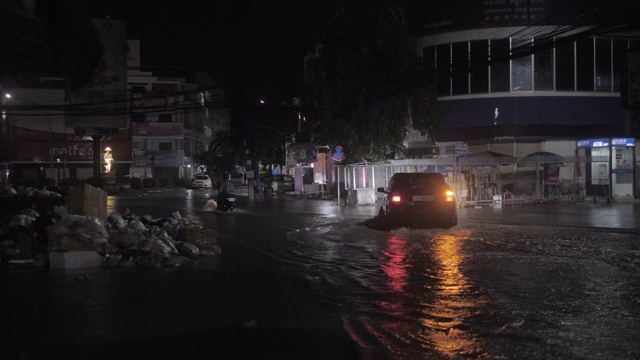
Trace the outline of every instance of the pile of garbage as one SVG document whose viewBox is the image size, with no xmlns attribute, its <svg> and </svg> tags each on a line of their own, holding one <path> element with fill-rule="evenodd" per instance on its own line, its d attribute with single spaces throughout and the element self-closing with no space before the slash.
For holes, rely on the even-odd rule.
<svg viewBox="0 0 640 360">
<path fill-rule="evenodd" d="M 25 196 L 51 197 L 61 197 L 62 195 L 57 192 L 48 190 L 46 186 L 41 189 L 37 189 L 32 187 L 21 187 L 14 188 L 10 186 L 0 187 L 0 196 L 14 196 L 18 195 Z"/>
<path fill-rule="evenodd" d="M 54 267 L 53 261 L 55 254 L 56 267 L 72 268 L 71 262 L 88 254 L 100 261 L 100 266 L 115 267 L 125 266 L 136 267 L 150 267 L 173 266 L 197 259 L 201 256 L 221 254 L 221 251 L 217 243 L 217 233 L 211 229 L 205 229 L 198 220 L 183 217 L 177 212 L 170 217 L 155 219 L 150 216 L 138 216 L 127 210 L 126 214 L 110 213 L 105 223 L 97 217 L 69 214 L 64 206 L 56 206 L 46 216 L 42 216 L 32 209 L 27 209 L 16 215 L 5 225 L 0 224 L 0 266 L 11 264 L 29 264 Z"/>
</svg>

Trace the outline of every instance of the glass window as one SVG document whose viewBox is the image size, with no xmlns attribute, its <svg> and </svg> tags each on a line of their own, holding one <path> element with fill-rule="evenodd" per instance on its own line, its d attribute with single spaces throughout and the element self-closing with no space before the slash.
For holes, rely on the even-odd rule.
<svg viewBox="0 0 640 360">
<path fill-rule="evenodd" d="M 170 142 L 159 142 L 159 150 L 163 150 L 164 151 L 168 150 L 172 150 L 172 143 Z"/>
<path fill-rule="evenodd" d="M 509 83 L 510 83 L 509 54 L 509 39 L 497 39 L 495 40 L 491 40 L 490 45 L 490 65 L 491 63 L 490 72 L 491 72 L 490 79 L 491 79 L 490 88 L 491 92 L 508 92 L 510 88 Z"/>
<path fill-rule="evenodd" d="M 428 71 L 431 70 L 435 70 L 436 66 L 435 52 L 435 48 L 436 47 L 432 46 L 431 47 L 423 48 L 423 65 L 424 69 Z"/>
<path fill-rule="evenodd" d="M 553 50 L 546 48 L 534 54 L 534 89 L 537 91 L 554 90 L 553 65 Z M 535 47 L 544 45 L 534 39 Z"/>
<path fill-rule="evenodd" d="M 471 93 L 488 93 L 488 78 L 489 74 L 488 70 L 489 46 L 487 40 L 483 40 L 479 41 L 472 41 L 470 44 L 470 83 Z"/>
<path fill-rule="evenodd" d="M 595 78 L 595 91 L 612 91 L 612 63 L 611 59 L 612 55 L 612 50 L 611 39 L 598 38 L 595 42 L 595 67 L 596 71 Z"/>
<path fill-rule="evenodd" d="M 446 96 L 451 95 L 451 83 L 450 79 L 451 75 L 450 50 L 450 44 L 445 44 L 443 45 L 438 45 L 436 49 L 437 83 L 437 94 L 440 96 Z"/>
<path fill-rule="evenodd" d="M 165 123 L 170 122 L 168 123 L 172 122 L 172 114 L 159 114 L 159 122 L 163 122 Z"/>
<path fill-rule="evenodd" d="M 622 65 L 627 53 L 628 41 L 620 39 L 613 39 L 613 62 L 612 66 L 613 70 L 613 91 L 619 92 L 621 89 L 621 77 Z"/>
<path fill-rule="evenodd" d="M 555 72 L 556 76 L 556 90 L 575 91 L 574 47 L 574 42 L 570 41 L 568 42 L 556 41 L 560 43 L 556 48 L 555 60 L 556 66 Z"/>
<path fill-rule="evenodd" d="M 594 91 L 594 39 L 592 38 L 576 41 L 576 81 L 577 91 Z"/>
<path fill-rule="evenodd" d="M 460 42 L 452 44 L 452 94 L 456 95 L 469 94 L 469 82 L 468 78 L 469 70 L 469 59 L 468 42 Z"/>
<path fill-rule="evenodd" d="M 145 113 L 135 112 L 134 111 L 131 115 L 132 119 L 132 122 L 145 122 L 146 118 L 145 117 Z"/>
<path fill-rule="evenodd" d="M 533 74 L 532 63 L 532 55 L 526 55 L 524 56 L 516 57 L 513 59 L 511 64 L 512 70 L 511 76 L 512 82 L 511 91 L 531 91 L 532 89 Z M 512 46 L 511 52 L 515 55 L 522 51 L 529 51 L 531 47 L 532 38 L 513 38 L 511 46 Z"/>
</svg>

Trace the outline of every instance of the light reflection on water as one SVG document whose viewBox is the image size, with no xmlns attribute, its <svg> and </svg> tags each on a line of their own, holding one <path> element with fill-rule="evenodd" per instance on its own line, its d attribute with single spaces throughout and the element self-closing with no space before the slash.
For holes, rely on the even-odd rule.
<svg viewBox="0 0 640 360">
<path fill-rule="evenodd" d="M 387 349 L 395 355 L 402 354 L 408 357 L 431 351 L 447 357 L 454 356 L 468 356 L 477 357 L 485 354 L 480 340 L 474 333 L 470 318 L 479 311 L 485 300 L 468 278 L 463 273 L 461 266 L 465 260 L 465 255 L 461 248 L 461 243 L 471 235 L 468 231 L 455 231 L 451 232 L 429 232 L 426 236 L 422 233 L 407 232 L 399 234 L 391 234 L 380 250 L 379 266 L 383 273 L 382 287 L 374 290 L 378 293 L 376 304 L 382 315 L 382 320 L 370 322 L 365 320 L 363 330 L 372 335 Z M 355 334 L 353 329 L 349 329 L 353 338 L 357 340 L 363 338 L 363 334 Z"/>
<path fill-rule="evenodd" d="M 439 282 L 428 290 L 435 292 L 433 298 L 423 305 L 427 310 L 422 321 L 423 325 L 430 330 L 426 332 L 426 339 L 437 351 L 447 355 L 467 354 L 467 355 L 483 353 L 481 345 L 476 337 L 469 330 L 466 320 L 478 310 L 484 301 L 482 296 L 476 295 L 471 283 L 461 270 L 460 266 L 464 260 L 464 256 L 460 249 L 460 243 L 470 235 L 465 232 L 458 232 L 454 234 L 438 234 L 434 240 L 435 259 L 437 263 L 437 277 Z"/>
</svg>

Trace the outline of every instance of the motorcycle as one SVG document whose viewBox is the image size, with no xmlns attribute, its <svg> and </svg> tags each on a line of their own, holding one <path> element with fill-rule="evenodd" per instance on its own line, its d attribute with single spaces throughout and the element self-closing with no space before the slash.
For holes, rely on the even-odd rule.
<svg viewBox="0 0 640 360">
<path fill-rule="evenodd" d="M 236 207 L 236 198 L 235 194 L 227 194 L 218 205 L 219 210 L 224 212 L 229 211 L 233 211 Z"/>
</svg>

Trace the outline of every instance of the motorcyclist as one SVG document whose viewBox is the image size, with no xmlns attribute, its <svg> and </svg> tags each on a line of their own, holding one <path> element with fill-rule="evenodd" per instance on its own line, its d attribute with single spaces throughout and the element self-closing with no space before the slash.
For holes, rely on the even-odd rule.
<svg viewBox="0 0 640 360">
<path fill-rule="evenodd" d="M 225 173 L 223 177 L 223 180 L 220 185 L 218 199 L 218 201 L 219 207 L 227 197 L 230 194 L 235 194 L 235 189 L 233 183 L 230 182 L 230 175 L 229 173 Z"/>
</svg>

